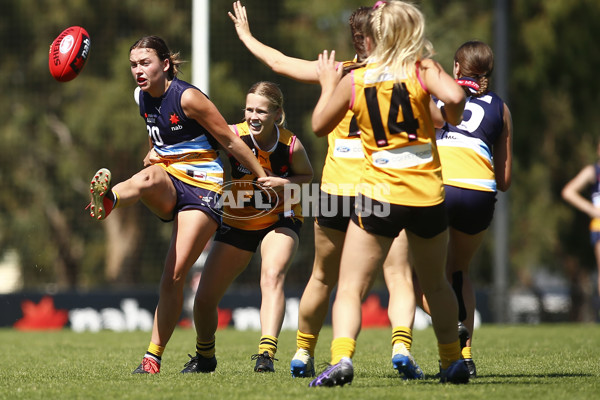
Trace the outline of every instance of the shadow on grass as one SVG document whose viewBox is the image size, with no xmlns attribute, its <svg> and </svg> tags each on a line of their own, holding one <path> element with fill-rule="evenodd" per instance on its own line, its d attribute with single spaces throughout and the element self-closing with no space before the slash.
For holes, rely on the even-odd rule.
<svg viewBox="0 0 600 400">
<path fill-rule="evenodd" d="M 541 384 L 542 380 L 551 379 L 580 378 L 587 378 L 596 377 L 596 374 L 586 373 L 561 373 L 539 374 L 531 374 L 524 373 L 520 374 L 492 374 L 484 375 L 478 374 L 478 377 L 470 380 L 468 385 L 480 383 L 483 384 L 506 384 L 509 379 L 511 384 L 528 384 L 537 383 L 527 379 L 539 379 Z M 384 379 L 398 379 L 400 383 L 410 384 L 429 385 L 433 384 L 437 385 L 440 384 L 438 376 L 432 375 L 426 375 L 423 380 L 403 380 L 398 374 L 386 374 L 377 377 Z M 368 386 L 386 386 L 386 384 L 379 385 L 377 384 L 371 384 Z M 364 379 L 364 377 L 358 377 L 358 379 Z M 524 381 L 520 381 L 517 379 L 525 379 Z"/>
<path fill-rule="evenodd" d="M 560 373 L 538 374 L 531 374 L 524 373 L 520 374 L 496 374 L 482 375 L 478 374 L 478 377 L 471 381 L 476 381 L 480 379 L 484 380 L 486 384 L 487 383 L 492 383 L 487 380 L 489 379 L 500 378 L 504 379 L 523 378 L 562 378 L 576 378 L 595 377 L 595 374 L 585 373 Z M 518 381 L 513 383 L 519 383 Z M 522 383 L 528 383 L 527 381 Z"/>
</svg>

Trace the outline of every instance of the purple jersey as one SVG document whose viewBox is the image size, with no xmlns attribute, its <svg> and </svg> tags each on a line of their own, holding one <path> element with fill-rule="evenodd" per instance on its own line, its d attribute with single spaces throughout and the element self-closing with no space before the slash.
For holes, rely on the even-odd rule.
<svg viewBox="0 0 600 400">
<path fill-rule="evenodd" d="M 165 156 L 216 149 L 216 142 L 207 130 L 195 120 L 187 118 L 181 107 L 181 97 L 184 91 L 191 88 L 199 90 L 187 82 L 174 78 L 166 92 L 160 97 L 156 98 L 144 92 L 140 92 L 140 115 L 145 119 L 148 132 L 156 151 L 161 155 Z"/>
</svg>

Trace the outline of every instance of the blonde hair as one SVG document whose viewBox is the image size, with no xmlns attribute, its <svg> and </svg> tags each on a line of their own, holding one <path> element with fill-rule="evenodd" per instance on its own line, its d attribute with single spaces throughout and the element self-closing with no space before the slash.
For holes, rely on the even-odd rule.
<svg viewBox="0 0 600 400">
<path fill-rule="evenodd" d="M 387 2 L 378 2 L 370 17 L 368 22 L 365 26 L 365 34 L 371 39 L 373 46 L 368 62 L 375 62 L 379 64 L 375 71 L 380 74 L 385 68 L 398 80 L 405 76 L 412 76 L 415 72 L 415 65 L 418 61 L 432 56 L 434 52 L 432 44 L 425 37 L 425 20 L 423 15 L 417 7 L 410 3 L 395 0 Z"/>
<path fill-rule="evenodd" d="M 277 110 L 281 110 L 281 116 L 276 123 L 279 127 L 284 127 L 285 121 L 285 112 L 283 108 L 283 104 L 284 100 L 283 95 L 278 85 L 272 82 L 266 81 L 261 81 L 256 83 L 249 89 L 248 94 L 255 94 L 266 98 L 269 102 L 271 107 L 271 111 Z"/>
</svg>

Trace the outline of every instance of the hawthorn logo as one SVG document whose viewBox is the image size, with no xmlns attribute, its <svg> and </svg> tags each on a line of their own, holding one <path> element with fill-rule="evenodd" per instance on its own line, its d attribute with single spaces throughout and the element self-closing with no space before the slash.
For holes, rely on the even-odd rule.
<svg viewBox="0 0 600 400">
<path fill-rule="evenodd" d="M 280 201 L 280 197 L 274 189 L 269 187 L 265 187 L 254 181 L 233 181 L 224 183 L 222 194 L 218 202 L 213 211 L 225 217 L 242 220 L 247 220 L 256 219 L 273 212 L 274 208 Z"/>
</svg>

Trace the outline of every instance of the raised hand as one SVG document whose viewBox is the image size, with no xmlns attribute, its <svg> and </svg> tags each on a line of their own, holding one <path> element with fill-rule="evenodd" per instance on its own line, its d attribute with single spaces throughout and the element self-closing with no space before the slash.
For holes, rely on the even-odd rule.
<svg viewBox="0 0 600 400">
<path fill-rule="evenodd" d="M 327 50 L 325 50 L 319 54 L 317 64 L 317 74 L 319 78 L 320 85 L 324 88 L 335 88 L 335 87 L 342 77 L 343 69 L 341 65 L 335 61 L 335 50 L 331 51 L 330 56 Z"/>
<path fill-rule="evenodd" d="M 241 38 L 246 35 L 251 36 L 250 28 L 249 25 L 245 6 L 242 6 L 241 1 L 235 1 L 233 5 L 234 14 L 227 12 L 230 18 L 234 23 L 235 28 L 239 38 Z"/>
</svg>

